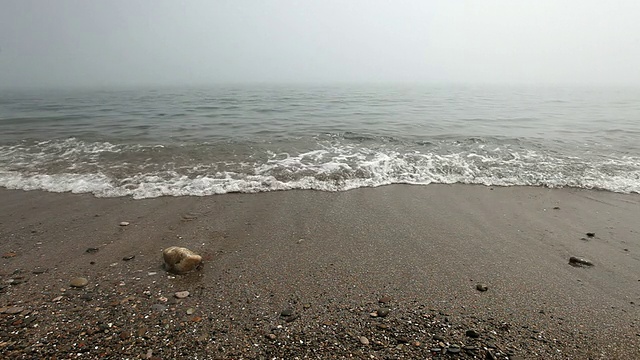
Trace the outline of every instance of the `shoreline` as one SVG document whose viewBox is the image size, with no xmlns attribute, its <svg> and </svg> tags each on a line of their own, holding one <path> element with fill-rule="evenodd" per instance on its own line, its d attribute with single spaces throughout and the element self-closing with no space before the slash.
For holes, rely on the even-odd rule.
<svg viewBox="0 0 640 360">
<path fill-rule="evenodd" d="M 92 195 L 0 189 L 0 254 L 16 254 L 0 260 L 2 265 L 0 299 L 0 321 L 6 330 L 0 333 L 0 355 L 14 358 L 48 357 L 55 354 L 60 358 L 213 358 L 386 358 L 425 358 L 449 356 L 431 350 L 446 350 L 461 358 L 493 356 L 499 359 L 640 358 L 640 265 L 640 195 L 568 188 L 496 187 L 457 185 L 393 185 L 331 193 L 302 190 L 200 197 L 166 197 L 136 200 L 129 198 L 96 198 Z M 203 255 L 204 265 L 200 271 L 180 276 L 169 276 L 161 267 L 161 249 L 173 245 L 184 246 Z M 569 266 L 570 256 L 586 257 L 596 265 L 587 269 Z M 78 290 L 71 289 L 68 281 L 78 276 L 86 277 L 90 284 Z M 176 299 L 173 294 L 186 289 L 191 294 L 185 299 Z M 383 308 L 391 310 L 385 318 L 370 315 Z M 6 314 L 8 307 L 24 308 L 18 314 Z M 475 288 L 480 282 L 489 288 L 482 293 Z M 291 310 L 292 316 L 280 316 L 284 310 Z"/>
</svg>

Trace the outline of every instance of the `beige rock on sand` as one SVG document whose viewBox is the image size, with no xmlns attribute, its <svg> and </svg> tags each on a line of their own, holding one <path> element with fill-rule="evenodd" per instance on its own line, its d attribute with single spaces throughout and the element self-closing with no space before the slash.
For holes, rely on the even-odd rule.
<svg viewBox="0 0 640 360">
<path fill-rule="evenodd" d="M 165 264 L 167 270 L 174 273 L 180 274 L 188 272 L 193 270 L 203 261 L 201 256 L 186 248 L 174 246 L 163 249 L 163 257 Z"/>
</svg>

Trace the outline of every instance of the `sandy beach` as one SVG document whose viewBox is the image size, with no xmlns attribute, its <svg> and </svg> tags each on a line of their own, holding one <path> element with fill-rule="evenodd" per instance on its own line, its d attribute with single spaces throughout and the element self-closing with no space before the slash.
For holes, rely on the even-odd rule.
<svg viewBox="0 0 640 360">
<path fill-rule="evenodd" d="M 640 359 L 640 196 L 591 190 L 455 185 L 394 185 L 341 192 L 294 191 L 197 197 L 166 197 L 140 200 L 0 189 L 0 358 L 13 359 L 57 358 L 114 359 L 274 359 L 315 358 L 410 359 L 451 358 L 503 359 Z M 185 275 L 170 275 L 162 269 L 161 249 L 174 245 L 186 247 L 204 256 L 203 268 Z M 590 260 L 594 266 L 575 267 L 568 264 L 572 255 Z M 80 288 L 69 287 L 71 279 L 84 276 L 89 284 Z M 177 291 L 189 291 L 189 296 L 181 300 L 174 296 Z"/>
</svg>

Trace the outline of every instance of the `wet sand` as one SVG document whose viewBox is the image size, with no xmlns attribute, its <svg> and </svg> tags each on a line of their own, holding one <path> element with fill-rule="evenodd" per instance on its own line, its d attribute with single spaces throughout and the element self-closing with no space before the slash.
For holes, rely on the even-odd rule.
<svg viewBox="0 0 640 360">
<path fill-rule="evenodd" d="M 0 358 L 145 358 L 164 359 L 383 358 L 611 359 L 640 357 L 640 196 L 588 190 L 452 185 L 409 186 L 397 185 L 335 193 L 299 191 L 140 200 L 0 189 L 0 276 L 2 280 L 0 295 Z M 178 277 L 162 270 L 161 249 L 172 245 L 185 246 L 203 255 L 205 265 L 198 271 Z M 569 257 L 578 255 L 594 262 L 592 267 L 570 267 Z M 70 279 L 86 276 L 89 285 L 80 289 L 69 288 Z M 184 290 L 191 292 L 187 299 L 176 299 L 173 293 Z M 476 284 L 486 284 L 488 291 L 478 291 Z"/>
</svg>

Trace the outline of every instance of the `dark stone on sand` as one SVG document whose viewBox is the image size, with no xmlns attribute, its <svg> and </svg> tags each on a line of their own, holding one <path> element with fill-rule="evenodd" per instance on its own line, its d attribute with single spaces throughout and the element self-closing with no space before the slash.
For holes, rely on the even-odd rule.
<svg viewBox="0 0 640 360">
<path fill-rule="evenodd" d="M 558 210 L 561 208 L 558 206 L 553 207 L 554 210 Z"/>
<path fill-rule="evenodd" d="M 139 337 L 144 337 L 147 332 L 147 328 L 145 327 L 141 327 L 137 329 L 136 334 Z"/>
<path fill-rule="evenodd" d="M 378 301 L 380 303 L 384 304 L 388 303 L 393 299 L 389 296 L 385 296 L 381 297 Z"/>
<path fill-rule="evenodd" d="M 396 341 L 401 344 L 404 344 L 409 343 L 409 339 L 403 336 L 400 336 L 396 338 Z"/>
<path fill-rule="evenodd" d="M 569 260 L 569 264 L 575 267 L 587 267 L 594 266 L 594 264 L 589 260 L 585 258 L 578 257 L 572 256 Z"/>
<path fill-rule="evenodd" d="M 289 323 L 294 321 L 294 320 L 298 319 L 299 315 L 295 314 L 294 314 L 290 316 L 285 318 L 285 322 Z"/>
<path fill-rule="evenodd" d="M 99 250 L 99 248 L 91 247 L 89 248 L 87 248 L 86 253 L 93 254 L 93 253 L 97 253 Z"/>
<path fill-rule="evenodd" d="M 591 232 L 589 232 L 585 234 L 590 238 L 595 237 L 595 233 Z"/>
<path fill-rule="evenodd" d="M 479 291 L 484 292 L 488 290 L 488 286 L 484 284 L 480 283 L 476 285 L 476 289 Z"/>
<path fill-rule="evenodd" d="M 390 309 L 388 308 L 379 308 L 377 311 L 377 315 L 380 317 L 385 317 L 389 315 Z"/>
<path fill-rule="evenodd" d="M 151 306 L 151 309 L 155 311 L 162 312 L 166 310 L 167 308 L 168 307 L 162 304 L 155 304 Z"/>
<path fill-rule="evenodd" d="M 28 278 L 23 276 L 17 276 L 19 277 L 15 277 L 9 280 L 8 281 L 9 284 L 13 286 L 14 285 L 18 285 L 24 283 L 28 281 Z"/>
<path fill-rule="evenodd" d="M 289 308 L 282 310 L 280 314 L 283 317 L 288 317 L 293 315 L 293 310 Z"/>
<path fill-rule="evenodd" d="M 124 261 L 129 261 L 135 258 L 135 255 L 128 255 L 130 256 L 126 256 L 121 259 Z"/>
<path fill-rule="evenodd" d="M 442 336 L 438 335 L 433 335 L 433 340 L 438 341 L 444 341 L 444 338 Z"/>
<path fill-rule="evenodd" d="M 465 333 L 467 337 L 476 338 L 477 338 L 481 335 L 478 332 L 472 329 L 470 329 L 465 332 Z"/>
<path fill-rule="evenodd" d="M 34 268 L 36 269 L 32 270 L 32 273 L 37 275 L 45 273 L 48 270 L 45 268 Z"/>
<path fill-rule="evenodd" d="M 459 353 L 461 350 L 459 346 L 454 344 L 452 344 L 447 348 L 447 352 L 452 353 Z"/>
</svg>

